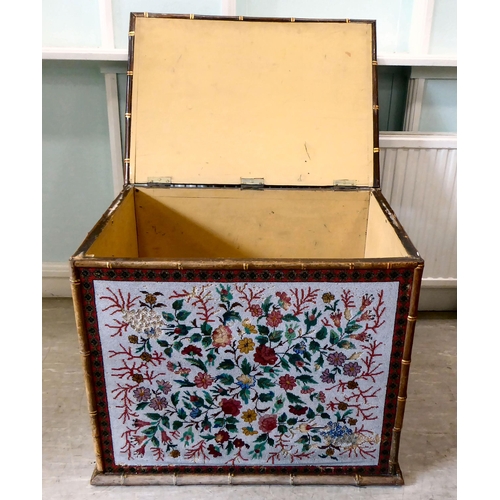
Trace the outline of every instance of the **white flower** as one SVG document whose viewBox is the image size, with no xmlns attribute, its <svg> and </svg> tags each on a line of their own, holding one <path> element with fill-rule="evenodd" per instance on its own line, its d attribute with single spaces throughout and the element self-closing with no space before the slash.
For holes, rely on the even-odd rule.
<svg viewBox="0 0 500 500">
<path fill-rule="evenodd" d="M 162 317 L 157 314 L 156 312 L 151 309 L 142 308 L 144 309 L 132 310 L 126 310 L 122 311 L 123 320 L 131 326 L 136 331 L 140 333 L 144 333 L 151 338 L 157 338 L 161 335 L 162 331 L 161 329 L 164 324 Z"/>
</svg>

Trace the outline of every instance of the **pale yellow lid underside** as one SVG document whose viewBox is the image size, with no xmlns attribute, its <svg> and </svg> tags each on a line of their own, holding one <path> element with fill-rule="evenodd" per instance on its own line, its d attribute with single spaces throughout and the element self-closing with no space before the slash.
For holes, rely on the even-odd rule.
<svg viewBox="0 0 500 500">
<path fill-rule="evenodd" d="M 173 183 L 216 184 L 239 184 L 241 178 L 264 178 L 266 185 L 326 186 L 346 180 L 359 186 L 373 185 L 372 26 L 368 23 L 317 23 L 221 21 L 138 17 L 135 27 L 130 165 L 132 182 L 144 183 L 156 178 L 171 177 Z"/>
</svg>

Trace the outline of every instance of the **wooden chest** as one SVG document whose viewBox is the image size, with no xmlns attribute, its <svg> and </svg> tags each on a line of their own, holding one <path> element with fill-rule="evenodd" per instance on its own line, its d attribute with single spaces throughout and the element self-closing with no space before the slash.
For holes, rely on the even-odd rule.
<svg viewBox="0 0 500 500">
<path fill-rule="evenodd" d="M 398 455 L 423 262 L 380 191 L 375 23 L 371 21 L 225 18 L 132 13 L 129 42 L 124 189 L 88 235 L 71 260 L 74 305 L 85 372 L 96 459 L 92 484 L 403 484 Z"/>
</svg>

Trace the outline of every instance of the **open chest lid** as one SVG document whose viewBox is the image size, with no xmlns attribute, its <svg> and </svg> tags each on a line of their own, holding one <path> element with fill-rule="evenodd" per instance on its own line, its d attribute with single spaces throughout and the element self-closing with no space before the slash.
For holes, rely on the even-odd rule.
<svg viewBox="0 0 500 500">
<path fill-rule="evenodd" d="M 266 186 L 378 186 L 378 112 L 375 31 L 375 21 L 232 18 L 154 14 L 132 14 L 130 26 L 126 124 L 126 182 L 135 184 L 160 183 L 207 185 L 240 185 L 243 179 L 262 179 Z"/>
</svg>

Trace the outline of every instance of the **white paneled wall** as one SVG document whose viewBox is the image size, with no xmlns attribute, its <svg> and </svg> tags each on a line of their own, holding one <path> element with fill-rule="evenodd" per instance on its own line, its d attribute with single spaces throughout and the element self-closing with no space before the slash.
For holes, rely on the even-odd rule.
<svg viewBox="0 0 500 500">
<path fill-rule="evenodd" d="M 402 134 L 381 134 L 380 144 L 381 148 L 380 162 L 382 191 L 415 245 L 425 260 L 424 279 L 428 285 L 445 287 L 456 286 L 457 270 L 457 210 L 456 203 L 457 147 L 455 135 Z"/>
</svg>

